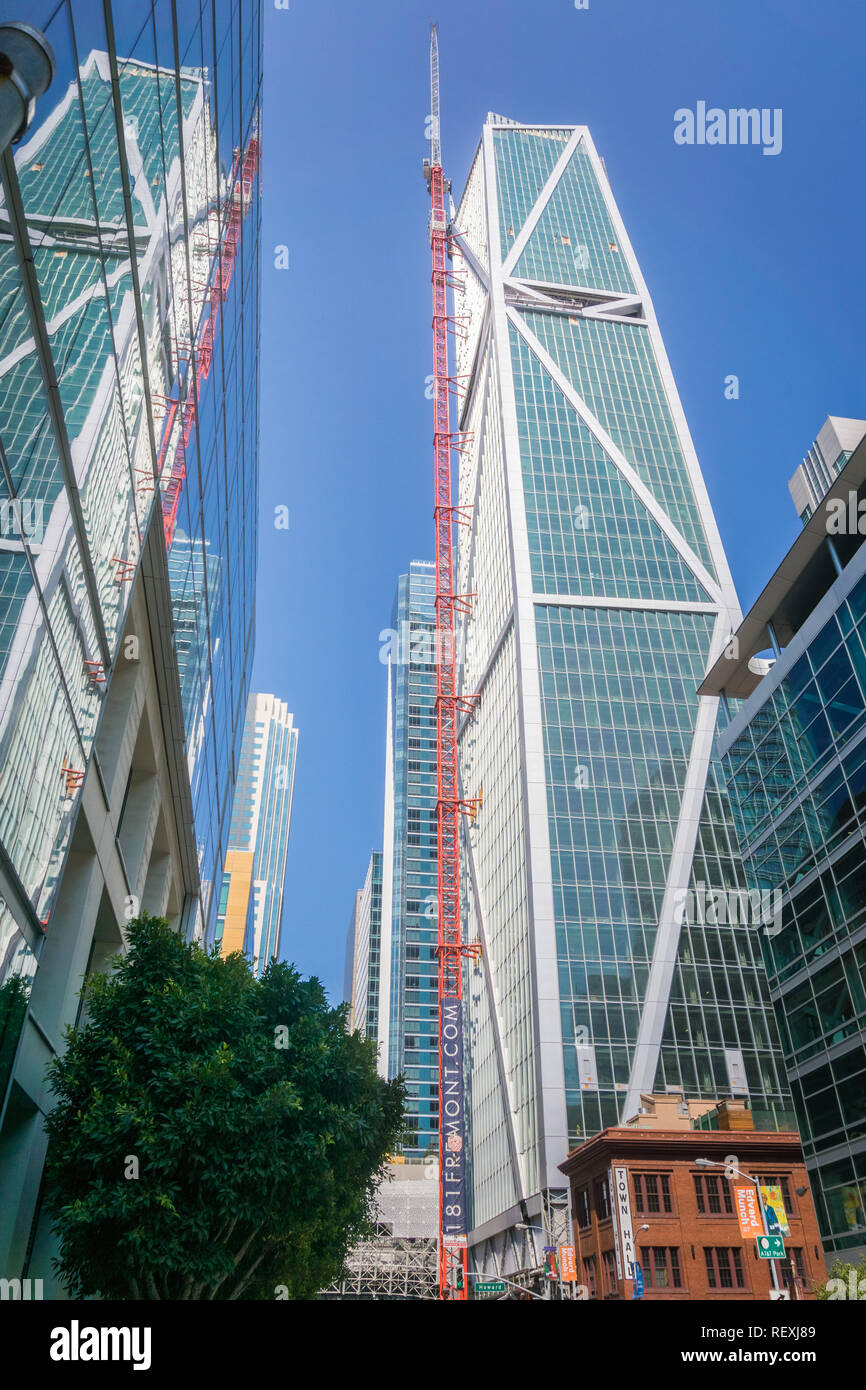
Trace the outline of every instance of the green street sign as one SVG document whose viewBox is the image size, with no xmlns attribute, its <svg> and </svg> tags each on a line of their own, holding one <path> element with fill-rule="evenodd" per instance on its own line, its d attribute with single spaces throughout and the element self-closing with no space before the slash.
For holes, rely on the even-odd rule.
<svg viewBox="0 0 866 1390">
<path fill-rule="evenodd" d="M 757 1237 L 757 1248 L 759 1257 L 765 1259 L 779 1259 L 784 1258 L 785 1251 L 783 1237 L 775 1235 L 765 1236 Z"/>
<path fill-rule="evenodd" d="M 504 1281 L 495 1280 L 491 1281 L 480 1281 L 475 1283 L 475 1291 L 478 1293 L 504 1293 L 506 1286 Z"/>
</svg>

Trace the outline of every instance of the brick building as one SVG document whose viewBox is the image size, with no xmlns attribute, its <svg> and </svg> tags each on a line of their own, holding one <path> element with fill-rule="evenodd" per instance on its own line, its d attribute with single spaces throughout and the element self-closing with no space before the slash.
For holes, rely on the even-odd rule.
<svg viewBox="0 0 866 1390">
<path fill-rule="evenodd" d="M 644 1298 L 694 1300 L 721 1298 L 749 1301 L 768 1299 L 773 1286 L 770 1260 L 758 1258 L 756 1238 L 740 1235 L 734 1188 L 751 1186 L 744 1176 L 726 1179 L 724 1165 L 733 1154 L 733 1166 L 764 1185 L 780 1187 L 790 1234 L 784 1236 L 785 1258 L 775 1262 L 780 1287 L 793 1299 L 814 1297 L 813 1285 L 826 1277 L 819 1232 L 797 1131 L 754 1130 L 752 1112 L 741 1102 L 722 1102 L 718 1107 L 682 1101 L 679 1096 L 642 1097 L 641 1114 L 624 1126 L 607 1128 L 569 1154 L 560 1168 L 570 1181 L 578 1280 L 588 1287 L 590 1299 L 632 1299 L 634 1284 L 628 1273 L 633 1259 L 642 1266 Z M 696 1163 L 705 1158 L 723 1166 L 717 1168 Z"/>
</svg>

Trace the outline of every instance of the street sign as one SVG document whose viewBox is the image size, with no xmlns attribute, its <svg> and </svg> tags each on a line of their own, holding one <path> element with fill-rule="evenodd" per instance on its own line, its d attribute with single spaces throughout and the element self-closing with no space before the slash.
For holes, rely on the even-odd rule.
<svg viewBox="0 0 866 1390">
<path fill-rule="evenodd" d="M 744 1238 L 763 1235 L 764 1229 L 759 1207 L 757 1192 L 754 1186 L 734 1186 L 734 1192 L 736 1208 L 741 1234 Z"/>
<path fill-rule="evenodd" d="M 764 1235 L 757 1238 L 757 1249 L 759 1257 L 765 1259 L 779 1259 L 784 1258 L 785 1251 L 783 1237 L 775 1235 Z"/>
<path fill-rule="evenodd" d="M 500 1294 L 505 1292 L 506 1286 L 504 1281 L 496 1280 L 480 1281 L 475 1283 L 475 1293 L 495 1293 Z"/>
</svg>

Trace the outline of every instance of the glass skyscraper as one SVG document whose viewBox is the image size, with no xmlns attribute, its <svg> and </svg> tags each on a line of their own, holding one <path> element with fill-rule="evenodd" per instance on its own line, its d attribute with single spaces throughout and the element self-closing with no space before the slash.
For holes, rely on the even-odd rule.
<svg viewBox="0 0 866 1390">
<path fill-rule="evenodd" d="M 397 583 L 389 641 L 388 723 L 385 826 L 383 860 L 383 904 L 378 1036 L 381 1068 L 389 1076 L 405 1074 L 407 1089 L 407 1157 L 419 1158 L 438 1149 L 438 966 L 435 953 L 437 939 L 436 716 L 435 568 L 431 562 L 414 561 Z"/>
<path fill-rule="evenodd" d="M 271 958 L 279 956 L 285 874 L 299 733 L 286 704 L 272 695 L 251 693 L 248 702 L 218 915 L 217 934 L 224 955 L 241 949 L 250 961 L 255 974 L 260 978 Z M 225 928 L 227 906 L 238 924 L 231 929 Z"/>
<path fill-rule="evenodd" d="M 0 1031 L 5 1074 L 0 1077 L 0 1267 L 12 1273 L 30 1249 L 34 1261 L 44 1257 L 34 1219 L 42 1157 L 43 1070 L 77 1011 L 82 978 L 123 945 L 123 925 L 141 909 L 164 914 L 190 936 L 212 939 L 254 641 L 258 434 L 260 5 L 254 0 L 206 6 L 142 0 L 103 6 L 73 0 L 30 7 L 54 50 L 57 73 L 21 143 L 1 156 L 4 236 L 0 238 L 0 708 Z"/>
<path fill-rule="evenodd" d="M 866 545 L 856 523 L 866 499 L 866 444 L 861 421 L 843 421 L 853 447 L 846 462 L 831 471 L 824 498 L 818 491 L 802 532 L 708 676 L 704 689 L 725 696 L 731 715 L 718 740 L 746 871 L 755 890 L 780 894 L 779 920 L 762 934 L 770 987 L 826 1254 L 855 1262 L 866 1254 Z M 754 656 L 773 648 L 777 659 L 755 665 Z M 835 458 L 835 447 L 825 447 L 824 457 Z"/>
<path fill-rule="evenodd" d="M 732 892 L 743 885 L 726 793 L 711 758 L 718 700 L 695 694 L 706 670 L 740 616 L 733 584 L 648 292 L 587 128 L 526 126 L 490 114 L 453 224 L 458 231 L 456 316 L 466 326 L 455 369 L 465 385 L 458 504 L 472 524 L 459 526 L 458 592 L 475 596 L 465 627 L 464 693 L 481 696 L 461 727 L 460 765 L 463 796 L 484 798 L 476 819 L 465 824 L 463 877 L 468 939 L 482 943 L 480 962 L 466 975 L 468 1131 L 475 1268 L 521 1269 L 537 1262 L 519 1225 L 543 1225 L 556 1238 L 565 1234 L 559 1165 L 570 1147 L 639 1110 L 641 1094 L 665 1090 L 693 1097 L 748 1095 L 756 1109 L 781 1108 L 787 1094 L 757 934 L 748 926 L 697 921 L 682 905 L 704 885 Z"/>
<path fill-rule="evenodd" d="M 349 1031 L 357 1030 L 367 1037 L 378 1041 L 380 960 L 382 914 L 382 851 L 373 851 L 370 857 L 363 887 L 358 891 L 350 923 L 347 955 L 346 1000 L 350 1005 Z"/>
</svg>

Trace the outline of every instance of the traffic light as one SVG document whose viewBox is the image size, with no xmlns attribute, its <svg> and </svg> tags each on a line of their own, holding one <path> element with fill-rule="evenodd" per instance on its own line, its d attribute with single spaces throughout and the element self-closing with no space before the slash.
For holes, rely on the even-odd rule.
<svg viewBox="0 0 866 1390">
<path fill-rule="evenodd" d="M 456 1273 L 456 1288 L 462 1291 L 464 1287 L 464 1274 L 462 1266 L 458 1266 Z"/>
</svg>

